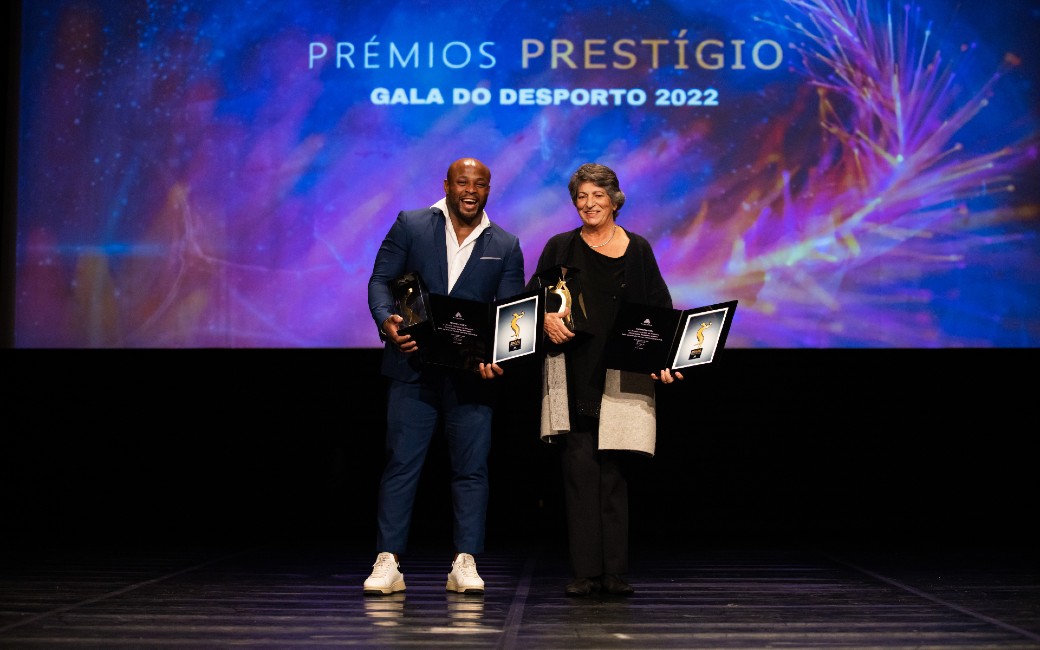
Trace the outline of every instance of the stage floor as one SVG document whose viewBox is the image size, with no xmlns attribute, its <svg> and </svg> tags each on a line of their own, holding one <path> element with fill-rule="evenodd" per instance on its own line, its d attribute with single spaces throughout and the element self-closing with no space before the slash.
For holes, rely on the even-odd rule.
<svg viewBox="0 0 1040 650">
<path fill-rule="evenodd" d="M 1023 549 L 937 549 L 909 543 L 905 549 L 817 548 L 802 544 L 734 545 L 654 544 L 634 550 L 630 578 L 638 593 L 630 597 L 567 598 L 562 591 L 569 577 L 562 549 L 523 544 L 512 550 L 493 550 L 478 556 L 478 568 L 488 587 L 485 596 L 469 596 L 444 592 L 450 557 L 444 550 L 424 548 L 401 558 L 408 590 L 388 597 L 364 596 L 360 587 L 374 559 L 373 552 L 326 543 L 116 549 L 47 549 L 42 546 L 5 553 L 0 574 L 0 647 L 298 647 L 611 648 L 1040 648 L 1040 577 L 1036 551 Z"/>
</svg>

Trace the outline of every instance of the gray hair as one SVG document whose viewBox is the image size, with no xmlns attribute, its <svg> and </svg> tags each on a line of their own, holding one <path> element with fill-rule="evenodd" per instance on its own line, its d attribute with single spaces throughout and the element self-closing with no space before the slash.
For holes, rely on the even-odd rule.
<svg viewBox="0 0 1040 650">
<path fill-rule="evenodd" d="M 583 183 L 590 182 L 607 191 L 608 195 L 615 206 L 614 217 L 616 218 L 626 200 L 625 194 L 621 191 L 616 173 L 608 167 L 597 163 L 587 163 L 580 166 L 573 174 L 568 185 L 572 201 L 576 205 L 578 189 Z"/>
</svg>

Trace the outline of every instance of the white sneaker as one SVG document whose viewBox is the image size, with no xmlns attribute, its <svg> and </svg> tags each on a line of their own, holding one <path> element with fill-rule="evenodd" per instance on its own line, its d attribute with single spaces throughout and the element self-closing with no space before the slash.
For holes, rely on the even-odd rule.
<svg viewBox="0 0 1040 650">
<path fill-rule="evenodd" d="M 465 593 L 480 594 L 484 593 L 484 582 L 478 574 L 473 556 L 467 553 L 460 553 L 453 563 L 451 572 L 447 576 L 446 590 L 459 593 Z"/>
<path fill-rule="evenodd" d="M 370 576 L 364 581 L 364 594 L 389 594 L 406 590 L 403 574 L 399 571 L 399 565 L 392 553 L 386 552 L 380 552 L 373 566 L 373 570 Z"/>
</svg>

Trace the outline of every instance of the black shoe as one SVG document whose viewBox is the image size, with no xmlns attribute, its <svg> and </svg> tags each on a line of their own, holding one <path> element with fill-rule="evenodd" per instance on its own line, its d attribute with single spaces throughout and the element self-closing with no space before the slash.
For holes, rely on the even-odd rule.
<svg viewBox="0 0 1040 650">
<path fill-rule="evenodd" d="M 601 584 L 603 591 L 609 594 L 627 596 L 635 593 L 634 588 L 618 576 L 614 574 L 605 574 L 601 580 Z"/>
<path fill-rule="evenodd" d="M 597 579 L 583 578 L 574 578 L 566 587 L 565 592 L 567 596 L 587 596 L 600 590 L 600 584 Z"/>
</svg>

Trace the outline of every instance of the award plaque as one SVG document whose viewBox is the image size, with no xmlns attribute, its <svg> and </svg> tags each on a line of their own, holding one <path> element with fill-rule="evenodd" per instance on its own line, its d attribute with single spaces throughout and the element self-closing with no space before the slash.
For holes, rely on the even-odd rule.
<svg viewBox="0 0 1040 650">
<path fill-rule="evenodd" d="M 419 346 L 418 353 L 425 363 L 454 369 L 477 370 L 480 363 L 504 363 L 523 358 L 532 358 L 541 349 L 544 312 L 542 290 L 524 292 L 505 300 L 488 303 L 463 299 L 429 292 L 418 274 L 413 272 L 401 276 L 390 283 L 396 311 L 404 320 L 398 332 L 410 334 Z"/>
<path fill-rule="evenodd" d="M 476 370 L 481 362 L 487 362 L 490 333 L 488 317 L 488 304 L 436 294 L 430 294 L 430 304 L 432 311 L 433 332 L 428 341 L 420 342 L 419 351 L 425 363 L 457 369 Z"/>
<path fill-rule="evenodd" d="M 717 359 L 724 346 L 738 301 L 734 300 L 693 309 L 679 310 L 629 303 L 622 305 L 606 344 L 607 367 L 643 373 L 659 373 L 662 369 L 685 370 L 693 366 L 708 364 Z"/>
<path fill-rule="evenodd" d="M 538 274 L 537 278 L 544 292 L 545 304 L 544 312 L 549 313 L 561 313 L 566 309 L 570 309 L 569 315 L 564 318 L 564 323 L 572 332 L 579 333 L 586 331 L 585 325 L 588 319 L 585 303 L 582 297 L 578 268 L 558 266 Z"/>
<path fill-rule="evenodd" d="M 522 293 L 506 300 L 484 303 L 435 294 L 429 296 L 432 309 L 433 335 L 420 349 L 424 362 L 445 367 L 467 370 L 477 370 L 480 363 L 504 364 L 522 358 L 533 359 L 541 347 L 542 313 L 540 291 Z"/>
</svg>

